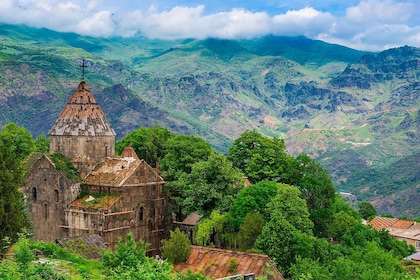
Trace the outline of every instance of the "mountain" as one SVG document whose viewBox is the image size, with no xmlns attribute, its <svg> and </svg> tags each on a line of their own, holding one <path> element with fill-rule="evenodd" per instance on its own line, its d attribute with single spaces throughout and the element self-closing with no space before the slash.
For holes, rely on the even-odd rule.
<svg viewBox="0 0 420 280">
<path fill-rule="evenodd" d="M 12 121 L 25 127 L 35 136 L 46 134 L 81 78 L 80 64 L 83 58 L 87 61 L 86 80 L 116 132 L 118 138 L 141 126 L 164 126 L 174 132 L 201 136 L 221 152 L 226 153 L 231 142 L 245 130 L 256 130 L 268 136 L 284 138 L 290 154 L 306 153 L 318 159 L 330 172 L 339 191 L 353 192 L 360 199 L 371 201 L 378 209 L 395 215 L 420 216 L 419 169 L 415 163 L 420 162 L 420 81 L 420 49 L 406 46 L 377 53 L 364 52 L 301 37 L 284 37 L 268 36 L 251 40 L 221 40 L 217 39 L 164 41 L 152 40 L 142 37 L 101 39 L 22 26 L 0 24 L 0 126 Z"/>
</svg>

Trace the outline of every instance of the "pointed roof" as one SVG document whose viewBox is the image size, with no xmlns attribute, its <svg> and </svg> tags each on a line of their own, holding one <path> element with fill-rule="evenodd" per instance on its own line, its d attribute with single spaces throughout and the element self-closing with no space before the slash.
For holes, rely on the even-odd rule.
<svg viewBox="0 0 420 280">
<path fill-rule="evenodd" d="M 139 160 L 139 159 L 135 151 L 131 146 L 132 145 L 127 145 L 129 146 L 126 146 L 121 155 L 122 158 L 133 158 L 137 160 Z"/>
<path fill-rule="evenodd" d="M 85 81 L 81 81 L 79 85 L 75 91 L 51 129 L 48 135 L 57 136 L 115 136 L 115 133 L 106 118 L 104 113 L 95 99 Z"/>
</svg>

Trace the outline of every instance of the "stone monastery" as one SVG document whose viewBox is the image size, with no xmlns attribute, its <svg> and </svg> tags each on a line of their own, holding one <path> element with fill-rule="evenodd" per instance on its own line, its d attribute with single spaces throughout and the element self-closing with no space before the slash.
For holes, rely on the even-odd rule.
<svg viewBox="0 0 420 280">
<path fill-rule="evenodd" d="M 119 236 L 123 237 L 129 232 L 133 233 L 135 240 L 142 240 L 150 245 L 148 252 L 151 256 L 158 253 L 161 239 L 165 237 L 168 205 L 168 201 L 162 190 L 164 182 L 155 169 L 139 158 L 130 146 L 126 147 L 121 156 L 115 156 L 115 133 L 83 78 L 50 131 L 50 155 L 42 155 L 32 166 L 25 176 L 24 194 L 27 200 L 32 227 L 33 239 L 37 240 L 52 241 L 63 238 L 74 237 L 86 234 L 97 234 L 102 237 L 106 245 L 112 248 L 117 243 Z M 53 160 L 52 154 L 61 154 L 70 159 L 72 164 L 76 167 L 82 180 L 69 179 L 64 170 L 59 170 Z"/>
</svg>

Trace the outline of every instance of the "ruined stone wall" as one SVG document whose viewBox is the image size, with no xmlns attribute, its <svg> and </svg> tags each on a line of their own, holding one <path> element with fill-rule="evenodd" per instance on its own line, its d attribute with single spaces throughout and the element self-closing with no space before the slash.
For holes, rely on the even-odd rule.
<svg viewBox="0 0 420 280">
<path fill-rule="evenodd" d="M 94 161 L 94 163 L 98 163 L 106 157 L 115 157 L 115 136 L 58 136 L 50 135 L 50 153 L 59 152 L 65 156 L 72 159 L 79 158 L 85 158 Z"/>
<path fill-rule="evenodd" d="M 102 235 L 104 230 L 105 222 L 104 211 L 92 208 L 87 208 L 69 207 L 65 212 L 65 226 L 67 229 L 67 233 L 69 237 L 77 236 L 88 233 L 96 233 Z"/>
<path fill-rule="evenodd" d="M 28 206 L 28 212 L 32 225 L 33 240 L 55 241 L 55 239 L 65 237 L 67 232 L 60 226 L 64 224 L 64 211 L 69 203 L 76 197 L 80 189 L 78 184 L 74 184 L 66 178 L 63 174 L 56 170 L 53 164 L 48 160 L 46 156 L 42 156 L 25 176 L 25 182 L 24 191 Z"/>
<path fill-rule="evenodd" d="M 162 190 L 163 181 L 157 184 L 152 182 L 152 183 L 134 186 L 112 187 L 108 187 L 88 186 L 90 193 L 116 193 L 121 194 L 121 198 L 104 213 L 104 225 L 102 235 L 107 245 L 113 247 L 117 242 L 119 236 L 124 237 L 129 232 L 133 233 L 135 240 L 140 240 L 151 244 L 150 251 L 157 251 L 160 247 L 160 240 L 167 237 L 169 223 L 167 218 L 168 212 L 168 201 Z M 138 180 L 144 180 L 139 178 Z"/>
</svg>

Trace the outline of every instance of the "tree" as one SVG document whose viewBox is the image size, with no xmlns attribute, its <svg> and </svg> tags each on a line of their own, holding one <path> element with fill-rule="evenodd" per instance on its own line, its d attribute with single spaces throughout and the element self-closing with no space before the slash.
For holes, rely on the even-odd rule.
<svg viewBox="0 0 420 280">
<path fill-rule="evenodd" d="M 197 229 L 195 237 L 196 244 L 200 246 L 205 246 L 211 244 L 209 243 L 220 243 L 219 240 L 215 240 L 215 235 L 222 233 L 224 228 L 227 223 L 226 214 L 221 214 L 217 209 L 211 213 L 209 218 L 206 218 L 200 221 L 201 222 L 197 225 Z M 221 244 L 214 244 L 219 245 Z"/>
<path fill-rule="evenodd" d="M 185 196 L 185 192 L 187 191 L 184 186 L 185 184 L 183 180 L 187 180 L 186 176 L 191 173 L 192 165 L 200 161 L 206 161 L 213 151 L 209 144 L 201 138 L 195 136 L 177 135 L 168 139 L 165 145 L 165 156 L 161 161 L 161 165 L 162 176 L 166 182 L 165 187 L 168 191 L 169 197 L 174 207 L 177 208 L 178 215 L 178 219 L 182 219 L 184 213 L 183 212 L 182 206 Z"/>
<path fill-rule="evenodd" d="M 376 216 L 377 216 L 377 212 L 374 206 L 370 203 L 366 201 L 363 201 L 359 203 L 359 212 L 363 219 L 368 220 L 370 220 Z"/>
<path fill-rule="evenodd" d="M 289 168 L 290 162 L 293 158 L 285 152 L 285 146 L 284 141 L 278 138 L 268 138 L 255 131 L 246 131 L 229 146 L 228 159 L 232 162 L 234 166 L 242 170 L 252 183 L 256 183 L 265 180 L 272 180 L 285 183 L 289 183 Z"/>
<path fill-rule="evenodd" d="M 39 152 L 44 153 L 48 153 L 49 151 L 50 142 L 49 138 L 47 138 L 43 133 L 36 138 L 34 144 L 35 142 L 36 150 Z"/>
<path fill-rule="evenodd" d="M 180 192 L 180 200 L 178 200 L 183 209 L 183 213 L 188 214 L 197 211 L 205 215 L 209 215 L 214 210 L 219 210 L 222 212 L 227 212 L 237 195 L 244 185 L 242 173 L 238 170 L 221 154 L 214 152 L 209 155 L 208 159 L 191 164 L 191 172 L 182 174 L 178 180 L 174 184 Z"/>
<path fill-rule="evenodd" d="M 300 190 L 306 202 L 310 214 L 310 218 L 314 224 L 314 232 L 316 236 L 326 237 L 327 228 L 333 214 L 333 208 L 336 196 L 336 190 L 333 184 L 330 176 L 326 169 L 318 162 L 306 155 L 298 155 L 295 162 L 295 176 L 292 180 L 293 185 L 297 186 Z"/>
<path fill-rule="evenodd" d="M 169 240 L 162 240 L 162 245 L 161 249 L 163 257 L 169 261 L 174 264 L 182 262 L 185 262 L 188 258 L 190 254 L 190 249 L 191 243 L 187 235 L 183 233 L 177 228 L 175 231 L 170 231 L 170 236 Z"/>
<path fill-rule="evenodd" d="M 165 145 L 165 155 L 161 162 L 162 174 L 166 181 L 176 181 L 182 174 L 187 173 L 187 174 L 191 173 L 192 164 L 203 160 L 207 160 L 212 152 L 211 146 L 201 138 L 191 135 L 177 135 L 168 139 Z"/>
<path fill-rule="evenodd" d="M 10 123 L 5 125 L 0 133 L 0 138 L 3 141 L 4 145 L 14 150 L 15 158 L 20 161 L 24 160 L 30 153 L 36 150 L 35 143 L 32 136 L 24 127 L 19 127 L 14 123 Z"/>
<path fill-rule="evenodd" d="M 207 279 L 201 274 L 196 274 L 190 273 L 186 275 L 173 272 L 173 268 L 170 262 L 164 261 L 158 261 L 146 256 L 146 250 L 148 246 L 141 241 L 135 242 L 131 233 L 126 235 L 126 241 L 119 239 L 117 246 L 115 248 L 115 253 L 111 250 L 105 250 L 102 256 L 103 263 L 106 273 L 107 279 L 111 279 L 124 280 L 128 279 L 133 280 L 152 280 L 156 279 L 169 280 L 202 280 Z"/>
<path fill-rule="evenodd" d="M 332 238 L 335 240 L 341 240 L 342 235 L 350 228 L 356 224 L 360 223 L 360 216 L 341 196 L 337 196 L 332 207 L 332 216 L 329 223 L 325 226 L 325 237 Z"/>
<path fill-rule="evenodd" d="M 300 197 L 302 193 L 295 187 L 283 184 L 278 188 L 278 193 L 273 200 L 269 203 L 268 208 L 270 215 L 270 219 L 264 226 L 261 233 L 258 237 L 255 243 L 255 247 L 261 250 L 275 260 L 276 264 L 282 268 L 286 272 L 297 256 L 296 252 L 293 251 L 294 241 L 299 235 L 306 234 L 311 235 L 313 225 L 309 217 L 309 213 L 307 209 L 305 200 Z"/>
<path fill-rule="evenodd" d="M 247 251 L 254 248 L 255 241 L 260 234 L 264 225 L 264 221 L 263 216 L 259 213 L 255 212 L 251 212 L 246 215 L 243 223 L 240 227 L 238 234 L 238 247 L 240 251 Z"/>
<path fill-rule="evenodd" d="M 13 145 L 7 145 L 0 137 L 0 194 L 1 192 L 0 201 L 0 248 L 4 248 L 4 238 L 8 236 L 13 243 L 18 239 L 18 233 L 24 228 L 30 225 L 29 220 L 26 214 L 23 195 L 17 188 L 23 184 L 22 171 L 20 161 L 15 156 L 15 151 L 16 147 Z"/>
<path fill-rule="evenodd" d="M 261 181 L 261 182 L 251 185 L 241 190 L 230 209 L 229 213 L 229 217 L 231 225 L 237 230 L 241 224 L 243 224 L 245 217 L 248 213 L 259 213 L 264 216 L 264 220 L 268 220 L 268 214 L 266 210 L 268 203 L 274 198 L 277 193 L 277 184 L 273 181 Z"/>
<path fill-rule="evenodd" d="M 153 166 L 163 158 L 165 154 L 165 150 L 164 148 L 168 139 L 174 136 L 168 129 L 158 126 L 157 127 L 149 128 L 144 127 L 136 129 L 130 133 L 120 140 L 116 142 L 116 150 L 117 154 L 121 154 L 125 147 L 129 145 L 134 149 L 139 157 L 143 159 L 149 164 Z"/>
</svg>

